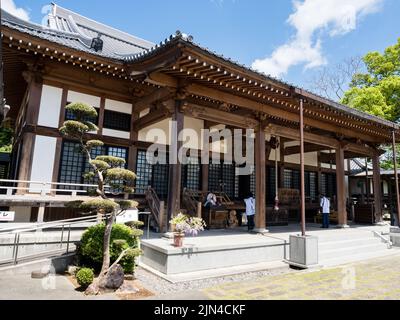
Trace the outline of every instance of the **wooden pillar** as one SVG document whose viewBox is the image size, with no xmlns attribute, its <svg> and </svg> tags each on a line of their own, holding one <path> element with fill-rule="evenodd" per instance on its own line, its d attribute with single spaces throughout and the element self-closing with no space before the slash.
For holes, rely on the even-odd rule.
<svg viewBox="0 0 400 320">
<path fill-rule="evenodd" d="M 179 213 L 180 209 L 181 189 L 181 164 L 178 158 L 178 153 L 182 146 L 182 142 L 178 141 L 179 133 L 183 130 L 184 126 L 184 116 L 181 110 L 182 100 L 175 100 L 175 109 L 171 120 L 175 122 L 170 133 L 171 135 L 171 141 L 169 159 L 170 163 L 169 168 L 169 186 L 168 193 L 167 216 L 168 231 L 171 232 L 172 231 L 171 226 L 169 222 L 172 217 Z"/>
<path fill-rule="evenodd" d="M 205 162 L 205 159 L 209 159 L 210 150 L 209 149 L 209 141 L 205 140 L 209 139 L 209 135 L 204 131 L 202 139 L 203 141 L 203 148 L 201 154 L 201 190 L 204 192 L 208 192 L 209 184 L 209 164 L 207 163 L 203 163 L 204 160 Z M 204 130 L 209 129 L 209 126 L 205 125 Z"/>
<path fill-rule="evenodd" d="M 304 156 L 304 126 L 303 103 L 303 99 L 300 99 L 300 176 L 301 180 L 300 185 L 301 200 L 300 198 L 301 204 L 301 225 L 302 237 L 306 236 L 306 223 L 305 218 L 306 220 L 305 207 L 305 179 Z"/>
<path fill-rule="evenodd" d="M 134 144 L 138 141 L 138 137 L 139 133 L 138 132 L 135 128 L 134 123 L 138 120 L 140 116 L 138 112 L 133 112 L 132 115 L 131 122 L 131 126 L 130 139 L 133 144 L 129 147 L 128 165 L 128 169 L 135 172 L 136 171 L 137 151 L 137 146 Z"/>
<path fill-rule="evenodd" d="M 347 227 L 347 221 L 346 198 L 345 174 L 344 163 L 345 159 L 344 154 L 344 150 L 341 145 L 336 151 L 336 168 L 337 190 L 337 199 L 338 221 L 338 227 L 343 227 L 341 228 Z"/>
<path fill-rule="evenodd" d="M 375 223 L 381 223 L 382 221 L 382 183 L 380 173 L 380 163 L 379 154 L 375 153 L 372 158 L 373 164 L 373 183 L 374 205 L 374 209 Z"/>
<path fill-rule="evenodd" d="M 284 179 L 285 161 L 285 146 L 284 148 L 285 143 L 285 139 L 281 137 L 280 140 L 280 165 L 279 180 L 279 184 L 280 188 L 284 188 Z"/>
<path fill-rule="evenodd" d="M 255 224 L 256 228 L 255 231 L 259 233 L 263 233 L 267 232 L 266 227 L 266 143 L 265 132 L 261 124 L 260 124 L 255 134 L 255 160 L 256 182 L 256 200 L 255 198 L 256 206 Z"/>
<path fill-rule="evenodd" d="M 400 228 L 400 200 L 399 185 L 398 172 L 396 143 L 396 137 L 394 129 L 392 132 L 392 144 L 393 156 L 394 170 L 396 194 L 397 210 L 397 223 Z"/>
</svg>

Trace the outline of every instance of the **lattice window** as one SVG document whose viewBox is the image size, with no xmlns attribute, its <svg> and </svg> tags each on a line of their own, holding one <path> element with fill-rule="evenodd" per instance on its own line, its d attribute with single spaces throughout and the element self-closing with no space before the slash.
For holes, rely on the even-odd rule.
<svg viewBox="0 0 400 320">
<path fill-rule="evenodd" d="M 267 166 L 267 170 L 266 171 L 267 175 L 266 180 L 266 198 L 267 204 L 273 204 L 275 199 L 276 193 L 276 182 L 275 167 L 271 167 Z"/>
<path fill-rule="evenodd" d="M 145 193 L 145 189 L 152 184 L 152 165 L 147 162 L 146 157 L 146 151 L 142 150 L 138 150 L 137 155 L 136 170 L 135 174 L 136 172 L 137 177 L 135 181 L 136 183 L 136 193 L 139 194 L 143 194 Z"/>
<path fill-rule="evenodd" d="M 152 175 L 152 186 L 157 194 L 160 198 L 164 199 L 168 197 L 169 181 L 169 165 L 167 164 L 155 164 L 154 166 L 153 164 Z"/>
<path fill-rule="evenodd" d="M 287 189 L 291 189 L 292 187 L 292 170 L 288 169 L 284 169 L 284 188 Z"/>
<path fill-rule="evenodd" d="M 315 172 L 310 172 L 309 175 L 309 185 L 310 191 L 309 195 L 312 201 L 313 199 L 313 201 L 317 200 L 318 188 L 317 173 Z"/>
<path fill-rule="evenodd" d="M 83 155 L 79 150 L 79 144 L 74 142 L 64 141 L 61 154 L 61 159 L 59 177 L 59 182 L 63 183 L 67 183 L 78 184 L 82 183 L 82 174 L 84 170 L 84 164 L 83 160 L 85 159 Z M 76 190 L 80 187 L 61 186 L 58 188 L 69 190 Z"/>
<path fill-rule="evenodd" d="M 300 171 L 296 170 L 293 170 L 292 173 L 292 189 L 295 189 L 300 190 Z"/>
<path fill-rule="evenodd" d="M 123 113 L 107 110 L 105 110 L 104 115 L 104 121 L 103 126 L 104 128 L 116 130 L 130 132 L 131 128 L 131 116 L 132 115 Z"/>
<path fill-rule="evenodd" d="M 222 190 L 232 199 L 234 198 L 235 194 L 235 165 L 233 164 L 223 164 L 222 167 Z"/>
<path fill-rule="evenodd" d="M 326 173 L 322 173 L 321 176 L 321 183 L 320 181 L 321 188 L 321 192 L 323 195 L 327 195 L 327 175 Z"/>
<path fill-rule="evenodd" d="M 7 179 L 8 177 L 8 170 L 9 166 L 8 163 L 4 162 L 6 163 L 0 163 L 0 179 Z"/>
<path fill-rule="evenodd" d="M 93 170 L 89 164 L 85 155 L 80 152 L 79 144 L 71 141 L 63 141 L 62 153 L 60 163 L 59 182 L 63 183 L 82 184 L 97 184 L 97 177 L 89 180 L 84 179 L 83 175 L 88 172 L 93 172 Z M 127 156 L 128 152 L 127 148 L 119 147 L 104 146 L 91 149 L 91 156 L 94 160 L 97 156 L 104 155 L 117 156 L 127 160 Z M 64 189 L 73 190 L 82 189 L 82 187 L 61 186 L 60 189 Z"/>
<path fill-rule="evenodd" d="M 255 197 L 256 191 L 256 178 L 255 167 L 253 164 L 252 168 L 253 166 L 253 171 L 251 175 L 250 176 L 250 191 Z"/>
<path fill-rule="evenodd" d="M 188 164 L 184 165 L 182 165 L 182 189 L 186 188 L 190 190 L 200 190 L 201 188 L 201 170 L 200 159 L 196 157 L 195 159 L 191 157 Z"/>
<path fill-rule="evenodd" d="M 209 179 L 208 183 L 209 187 L 209 191 L 215 191 L 213 192 L 220 191 L 221 175 L 221 165 L 219 164 L 210 163 L 209 166 Z"/>
</svg>

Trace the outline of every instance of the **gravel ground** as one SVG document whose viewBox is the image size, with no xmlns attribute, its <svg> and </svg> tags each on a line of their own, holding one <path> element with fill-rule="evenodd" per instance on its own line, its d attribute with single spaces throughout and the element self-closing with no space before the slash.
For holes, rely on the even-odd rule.
<svg viewBox="0 0 400 320">
<path fill-rule="evenodd" d="M 145 287 L 156 295 L 163 295 L 171 293 L 175 293 L 185 291 L 203 289 L 226 283 L 230 283 L 243 281 L 256 280 L 263 277 L 281 275 L 295 272 L 297 271 L 289 268 L 282 268 L 256 272 L 252 272 L 235 275 L 213 278 L 176 283 L 171 283 L 144 269 L 139 267 L 135 273 L 136 277 L 141 283 Z"/>
</svg>

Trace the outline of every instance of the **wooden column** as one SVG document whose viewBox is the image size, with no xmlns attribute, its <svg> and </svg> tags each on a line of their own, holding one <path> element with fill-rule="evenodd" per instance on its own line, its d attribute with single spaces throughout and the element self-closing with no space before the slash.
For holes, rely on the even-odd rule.
<svg viewBox="0 0 400 320">
<path fill-rule="evenodd" d="M 305 207 L 305 179 L 304 156 L 304 128 L 303 105 L 303 99 L 300 99 L 300 176 L 301 180 L 300 185 L 301 200 L 300 198 L 301 204 L 301 223 L 302 237 L 306 236 L 306 225 L 305 218 L 306 220 Z"/>
<path fill-rule="evenodd" d="M 176 124 L 174 131 L 174 126 L 172 126 L 171 135 L 171 141 L 169 159 L 170 163 L 169 168 L 169 186 L 168 193 L 167 216 L 168 231 L 172 232 L 171 225 L 168 223 L 172 217 L 178 214 L 181 208 L 180 206 L 181 194 L 181 164 L 178 158 L 178 153 L 182 146 L 182 142 L 178 141 L 179 133 L 183 130 L 184 124 L 184 116 L 181 110 L 182 100 L 175 100 L 175 109 L 173 114 L 172 119 Z"/>
<path fill-rule="evenodd" d="M 344 150 L 342 146 L 336 149 L 336 168 L 337 190 L 337 197 L 338 219 L 338 227 L 347 227 L 347 221 L 346 198 L 345 174 L 344 163 L 345 159 L 344 154 Z"/>
<path fill-rule="evenodd" d="M 373 185 L 374 203 L 375 223 L 381 223 L 382 221 L 382 183 L 380 173 L 380 163 L 379 154 L 375 153 L 372 158 L 373 164 Z"/>
<path fill-rule="evenodd" d="M 137 151 L 137 146 L 134 144 L 129 147 L 128 165 L 128 169 L 132 171 L 136 172 Z M 131 121 L 131 125 L 130 140 L 135 144 L 138 140 L 138 132 L 135 128 L 134 123 L 138 120 L 140 116 L 138 112 L 133 112 L 132 115 Z"/>
<path fill-rule="evenodd" d="M 203 148 L 201 154 L 201 190 L 204 192 L 208 192 L 209 184 L 209 164 L 205 163 L 203 163 L 203 159 L 207 158 L 209 159 L 210 152 L 209 147 L 209 141 L 204 141 L 209 138 L 209 135 L 204 132 L 202 137 L 203 141 Z M 209 129 L 209 125 L 205 125 L 203 129 Z"/>
<path fill-rule="evenodd" d="M 397 210 L 397 223 L 399 227 L 400 225 L 400 200 L 399 185 L 398 172 L 396 143 L 396 137 L 395 132 L 393 129 L 392 136 L 392 144 L 393 156 L 394 170 L 396 194 Z"/>
<path fill-rule="evenodd" d="M 255 159 L 256 181 L 256 211 L 255 220 L 256 232 L 261 232 L 259 233 L 267 232 L 266 227 L 266 143 L 265 132 L 261 124 L 260 124 L 255 134 Z"/>
</svg>

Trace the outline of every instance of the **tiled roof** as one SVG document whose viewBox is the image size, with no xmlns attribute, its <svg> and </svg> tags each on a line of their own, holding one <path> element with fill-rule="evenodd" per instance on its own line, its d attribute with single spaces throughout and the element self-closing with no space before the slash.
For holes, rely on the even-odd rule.
<svg viewBox="0 0 400 320">
<path fill-rule="evenodd" d="M 22 20 L 2 10 L 2 24 L 10 28 L 62 45 L 81 51 L 127 63 L 137 63 L 143 61 L 176 44 L 181 41 L 186 45 L 210 55 L 215 58 L 219 59 L 231 64 L 232 66 L 241 68 L 243 72 L 250 73 L 257 77 L 262 77 L 269 81 L 273 81 L 277 85 L 288 87 L 298 91 L 301 95 L 308 94 L 311 98 L 329 106 L 339 111 L 344 112 L 365 120 L 373 121 L 387 127 L 399 129 L 398 125 L 386 120 L 373 116 L 322 97 L 303 89 L 255 70 L 230 59 L 226 57 L 194 43 L 192 37 L 178 32 L 158 44 L 154 44 L 145 40 L 138 38 L 95 21 L 63 8 L 53 3 L 53 9 L 48 18 L 48 27 Z M 97 37 L 100 34 L 104 43 L 103 50 L 97 52 L 90 48 L 91 43 L 93 38 Z"/>
<path fill-rule="evenodd" d="M 119 60 L 123 60 L 127 54 L 136 54 L 152 47 L 152 43 L 132 36 L 112 28 L 108 27 L 72 12 L 57 6 L 53 4 L 53 10 L 49 17 L 47 27 L 38 24 L 23 20 L 1 9 L 1 15 L 2 25 L 6 26 L 12 29 L 46 40 L 78 50 L 107 58 Z M 100 34 L 104 44 L 102 50 L 97 52 L 91 48 L 92 39 L 98 36 Z"/>
</svg>

